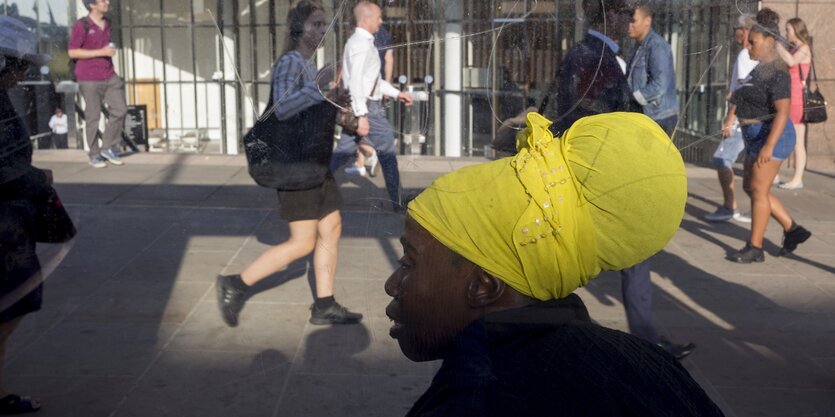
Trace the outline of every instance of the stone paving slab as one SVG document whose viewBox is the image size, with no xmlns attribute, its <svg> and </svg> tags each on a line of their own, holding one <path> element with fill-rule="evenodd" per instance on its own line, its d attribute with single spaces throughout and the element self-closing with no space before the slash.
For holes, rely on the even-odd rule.
<svg viewBox="0 0 835 417">
<path fill-rule="evenodd" d="M 47 276 L 43 311 L 29 315 L 10 341 L 5 378 L 8 387 L 43 399 L 42 416 L 401 416 L 428 385 L 439 364 L 408 362 L 388 334 L 383 285 L 401 253 L 399 242 L 403 219 L 378 203 L 385 198 L 382 178 L 358 178 L 336 173 L 346 199 L 336 290 L 339 301 L 367 315 L 362 325 L 342 327 L 312 326 L 307 321 L 311 301 L 309 257 L 263 281 L 253 290 L 237 328 L 225 327 L 217 312 L 214 284 L 216 274 L 238 272 L 265 249 L 286 239 L 289 230 L 278 214 L 275 193 L 255 186 L 247 176 L 243 157 L 170 154 L 137 154 L 126 156 L 126 166 L 95 170 L 87 165 L 85 154 L 75 151 L 36 152 L 35 165 L 55 170 L 56 186 L 78 225 L 79 234 L 71 244 L 38 247 Z M 666 249 L 654 257 L 655 314 L 659 330 L 675 340 L 696 342 L 700 347 L 682 363 L 729 416 L 835 416 L 835 232 L 835 174 L 826 172 L 807 174 L 804 191 L 775 191 L 798 221 L 815 232 L 812 238 L 791 257 L 775 257 L 781 241 L 779 226 L 772 221 L 766 234 L 768 258 L 764 264 L 738 265 L 724 260 L 724 255 L 744 245 L 750 225 L 738 223 L 706 223 L 700 217 L 714 210 L 721 197 L 713 169 L 688 165 L 689 199 L 682 227 Z M 625 331 L 619 275 L 608 271 L 578 291 L 598 323 Z M 404 188 L 414 194 L 439 175 L 483 160 L 412 157 L 400 158 Z M 747 211 L 748 199 L 739 197 L 740 208 Z"/>
</svg>

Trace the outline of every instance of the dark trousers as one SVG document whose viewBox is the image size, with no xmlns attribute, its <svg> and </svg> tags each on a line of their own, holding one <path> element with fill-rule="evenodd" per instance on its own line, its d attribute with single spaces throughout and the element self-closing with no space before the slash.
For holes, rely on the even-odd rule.
<svg viewBox="0 0 835 417">
<path fill-rule="evenodd" d="M 91 159 L 98 155 L 102 149 L 108 150 L 119 144 L 121 140 L 121 135 L 124 128 L 124 121 L 127 111 L 124 80 L 120 76 L 115 75 L 105 81 L 79 81 L 79 90 L 85 102 L 85 133 Z M 103 104 L 107 105 L 109 116 L 102 138 L 101 148 L 96 138 Z"/>
<path fill-rule="evenodd" d="M 374 148 L 377 154 L 384 178 L 387 192 L 391 201 L 397 206 L 401 205 L 400 196 L 400 181 L 396 150 L 393 131 L 386 117 L 385 109 L 380 102 L 370 101 L 368 107 L 369 135 L 365 138 Z M 343 132 L 333 154 L 330 167 L 331 171 L 335 172 L 350 160 L 356 156 L 357 146 L 357 137 Z"/>
<path fill-rule="evenodd" d="M 52 136 L 52 140 L 53 144 L 56 149 L 68 149 L 68 133 L 61 134 L 57 134 L 53 133 Z"/>
<path fill-rule="evenodd" d="M 654 323 L 652 311 L 652 284 L 650 278 L 650 258 L 629 268 L 619 271 L 622 281 L 622 296 L 625 308 L 626 316 L 630 333 L 652 343 L 657 343 L 659 339 Z"/>
<path fill-rule="evenodd" d="M 68 134 L 60 134 L 52 133 L 49 137 L 42 137 L 38 138 L 38 149 L 50 149 L 54 148 L 59 149 L 64 149 L 68 148 Z"/>
<path fill-rule="evenodd" d="M 669 137 L 670 135 L 671 139 L 678 121 L 678 116 L 671 116 L 670 117 L 656 121 L 659 125 L 665 132 Z"/>
</svg>

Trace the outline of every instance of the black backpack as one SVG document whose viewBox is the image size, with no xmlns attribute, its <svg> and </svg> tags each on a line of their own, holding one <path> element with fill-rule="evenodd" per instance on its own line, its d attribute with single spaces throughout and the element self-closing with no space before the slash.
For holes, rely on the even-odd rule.
<svg viewBox="0 0 835 417">
<path fill-rule="evenodd" d="M 69 59 L 68 66 L 68 79 L 72 81 L 77 81 L 75 71 L 76 63 L 77 59 Z M 85 39 L 89 28 L 89 22 L 86 16 L 80 19 L 82 23 L 84 29 L 84 33 Z"/>
</svg>

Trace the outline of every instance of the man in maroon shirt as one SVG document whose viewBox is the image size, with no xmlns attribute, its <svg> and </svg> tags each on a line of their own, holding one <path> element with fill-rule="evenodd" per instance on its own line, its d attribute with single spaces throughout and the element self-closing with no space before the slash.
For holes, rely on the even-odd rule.
<svg viewBox="0 0 835 417">
<path fill-rule="evenodd" d="M 68 47 L 69 58 L 76 60 L 75 74 L 79 84 L 79 90 L 85 102 L 86 141 L 89 147 L 90 165 L 97 168 L 107 167 L 106 161 L 114 165 L 123 165 L 123 162 L 114 150 L 120 141 L 127 109 L 125 95 L 124 80 L 116 74 L 112 60 L 116 52 L 115 46 L 111 41 L 111 22 L 104 16 L 109 10 L 111 0 L 83 0 L 90 12 L 87 16 L 77 21 L 73 27 Z M 96 138 L 103 104 L 107 105 L 109 116 L 102 139 L 101 148 Z"/>
</svg>

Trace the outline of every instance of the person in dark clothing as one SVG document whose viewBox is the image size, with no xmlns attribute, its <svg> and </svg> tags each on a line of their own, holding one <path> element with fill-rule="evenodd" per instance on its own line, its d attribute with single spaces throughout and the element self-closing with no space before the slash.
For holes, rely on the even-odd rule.
<svg viewBox="0 0 835 417">
<path fill-rule="evenodd" d="M 408 412 L 407 417 L 448 416 L 720 416 L 724 415 L 670 353 L 640 338 L 593 324 L 580 298 L 571 293 L 603 270 L 616 270 L 641 261 L 661 249 L 675 233 L 683 215 L 687 194 L 683 160 L 663 130 L 644 114 L 624 113 L 590 116 L 575 123 L 558 141 L 549 133 L 550 122 L 536 112 L 528 114 L 526 130 L 521 133 L 519 155 L 459 170 L 443 176 L 410 203 L 401 242 L 405 251 L 400 266 L 385 282 L 386 293 L 393 298 L 385 313 L 394 323 L 390 330 L 405 356 L 414 361 L 444 360 L 430 387 Z M 646 156 L 647 164 L 631 164 L 638 154 Z M 495 198 L 494 189 L 502 189 L 502 198 Z M 642 147 L 632 146 L 629 140 L 641 141 Z M 610 136 L 626 139 L 612 142 Z M 642 199 L 632 197 L 640 191 Z"/>
<path fill-rule="evenodd" d="M 642 108 L 634 99 L 623 70 L 616 57 L 620 48 L 614 40 L 624 35 L 632 15 L 632 8 L 626 1 L 618 0 L 604 3 L 599 0 L 585 0 L 583 4 L 586 19 L 589 24 L 589 30 L 583 39 L 569 50 L 556 77 L 555 91 L 547 97 L 539 112 L 554 122 L 551 130 L 557 135 L 567 130 L 577 119 L 592 115 L 620 111 L 641 112 Z"/>
<path fill-rule="evenodd" d="M 629 28 L 634 14 L 633 4 L 623 0 L 604 2 L 597 0 L 585 0 L 583 4 L 585 17 L 589 24 L 588 32 L 580 43 L 573 46 L 566 56 L 558 75 L 556 97 L 550 97 L 544 115 L 554 122 L 551 129 L 557 136 L 566 131 L 579 119 L 592 115 L 616 112 L 643 112 L 643 108 L 637 101 L 630 87 L 624 69 L 616 58 L 621 49 L 614 40 L 623 37 Z M 652 312 L 652 290 L 649 259 L 620 271 L 624 304 L 630 332 L 652 343 L 659 344 L 678 358 L 684 358 L 695 348 L 695 344 L 683 344 L 675 343 L 657 333 Z"/>
<path fill-rule="evenodd" d="M 14 110 L 7 91 L 24 79 L 30 65 L 45 65 L 51 58 L 47 55 L 37 53 L 37 37 L 21 22 L 8 16 L 0 16 L 0 378 L 4 367 L 6 345 L 10 336 L 26 314 L 40 310 L 42 301 L 42 282 L 41 269 L 36 252 L 36 224 L 37 202 L 50 192 L 49 181 L 50 173 L 31 166 L 33 150 L 29 134 L 22 119 Z M 10 393 L 0 384 L 0 414 L 17 414 L 36 411 L 41 408 L 40 401 Z"/>
</svg>

